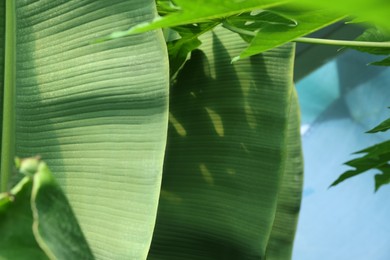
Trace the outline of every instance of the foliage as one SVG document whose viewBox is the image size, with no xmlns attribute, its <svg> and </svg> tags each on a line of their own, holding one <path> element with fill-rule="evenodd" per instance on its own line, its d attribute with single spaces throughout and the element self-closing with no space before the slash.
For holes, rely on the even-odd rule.
<svg viewBox="0 0 390 260">
<path fill-rule="evenodd" d="M 28 158 L 19 161 L 18 174 L 26 175 L 10 192 L 0 193 L 0 230 L 1 234 L 0 241 L 0 259 L 25 259 L 27 256 L 34 259 L 94 259 L 71 208 L 65 196 L 53 177 L 46 164 L 37 158 Z M 62 220 L 58 222 L 58 217 Z"/>
<path fill-rule="evenodd" d="M 363 173 L 370 170 L 378 170 L 382 173 L 375 175 L 375 192 L 382 186 L 390 183 L 390 141 L 385 141 L 357 152 L 354 154 L 365 154 L 363 157 L 352 160 L 345 164 L 354 168 L 354 170 L 350 170 L 342 174 L 331 186 L 334 186 L 347 179 L 352 177 Z M 374 133 L 386 131 L 390 128 L 390 119 L 388 119 L 383 122 L 374 128 L 366 133 Z"/>
<path fill-rule="evenodd" d="M 347 14 L 360 14 L 360 9 L 377 10 L 367 1 L 359 1 L 350 13 L 342 4 L 334 9 L 324 7 L 325 0 L 310 4 L 303 0 L 292 1 L 258 0 L 237 1 L 221 0 L 174 1 L 162 0 L 157 2 L 158 12 L 165 17 L 156 19 L 156 6 L 153 0 L 72 1 L 24 1 L 0 0 L 0 43 L 0 90 L 4 101 L 1 149 L 1 182 L 0 217 L 6 218 L 0 224 L 5 233 L 19 235 L 17 226 L 27 235 L 21 243 L 18 237 L 3 243 L 9 254 L 17 253 L 23 257 L 34 253 L 37 259 L 92 259 L 92 253 L 98 259 L 254 259 L 290 259 L 299 208 L 302 180 L 302 166 L 297 99 L 292 85 L 294 44 L 289 42 L 341 19 Z M 15 154 L 25 157 L 40 154 L 49 165 L 69 200 L 71 210 L 44 163 L 36 159 L 30 161 L 38 168 L 7 193 Z M 360 172 L 377 165 L 375 161 L 389 150 L 387 145 L 367 150 L 368 155 L 358 162 L 351 163 Z M 379 167 L 384 173 L 377 178 L 380 185 L 388 180 L 387 168 Z M 30 246 L 31 253 L 14 248 L 24 243 Z M 234 64 L 229 63 L 234 57 L 248 58 Z M 53 196 L 63 202 L 51 207 Z M 383 15 L 372 20 L 382 26 Z M 80 247 L 70 244 L 71 251 L 63 244 L 81 242 Z M 86 254 L 82 256 L 60 256 L 67 253 Z M 165 27 L 166 44 L 160 28 Z M 49 216 L 42 223 L 39 216 Z M 370 19 L 371 15 L 362 15 L 362 19 Z M 72 213 L 72 210 L 80 224 L 80 229 Z"/>
</svg>

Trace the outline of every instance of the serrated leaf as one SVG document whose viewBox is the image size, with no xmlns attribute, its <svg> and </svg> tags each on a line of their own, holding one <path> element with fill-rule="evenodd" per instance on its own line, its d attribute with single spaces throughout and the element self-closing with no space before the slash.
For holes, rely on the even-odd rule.
<svg viewBox="0 0 390 260">
<path fill-rule="evenodd" d="M 384 59 L 383 60 L 370 63 L 370 65 L 383 66 L 390 66 L 390 57 Z"/>
<path fill-rule="evenodd" d="M 390 34 L 389 32 L 382 29 L 382 30 L 378 28 L 370 28 L 366 30 L 363 34 L 356 38 L 356 41 L 378 42 L 389 42 L 390 44 Z M 390 54 L 390 48 L 385 48 L 365 47 L 355 47 L 352 49 L 354 49 L 372 54 L 379 55 L 386 55 Z"/>
<path fill-rule="evenodd" d="M 349 178 L 356 176 L 365 172 L 369 170 L 375 169 L 380 171 L 387 176 L 389 170 L 390 156 L 390 141 L 386 141 L 379 144 L 372 146 L 360 151 L 359 151 L 354 154 L 366 154 L 359 158 L 349 161 L 345 164 L 356 169 L 350 170 L 344 173 L 336 180 L 330 186 L 334 186 L 340 183 Z M 381 185 L 375 184 L 378 188 L 383 184 L 378 183 Z"/>
<path fill-rule="evenodd" d="M 386 173 L 384 169 L 381 170 L 385 173 L 381 174 L 379 174 L 375 175 L 375 191 L 376 191 L 382 186 L 388 184 L 390 184 L 390 167 L 388 164 L 387 166 Z"/>
<path fill-rule="evenodd" d="M 260 10 L 258 11 L 254 11 L 228 17 L 223 23 L 224 25 L 228 25 L 232 26 L 241 30 L 252 32 L 254 33 L 260 31 L 264 26 L 268 24 L 290 26 L 295 26 L 297 25 L 296 21 L 284 16 L 277 13 L 265 10 Z M 250 42 L 254 37 L 244 33 L 239 33 L 240 35 L 245 41 Z"/>
<path fill-rule="evenodd" d="M 32 180 L 26 176 L 22 181 L 17 184 L 9 193 L 0 193 L 0 259 L 8 260 L 9 259 L 28 259 L 47 260 L 49 259 L 44 252 L 39 246 L 35 238 L 32 230 L 33 222 L 33 218 L 30 200 L 31 202 Z"/>
<path fill-rule="evenodd" d="M 201 42 L 198 37 L 204 33 L 210 30 L 215 27 L 219 23 L 201 23 L 199 24 L 192 24 L 175 27 L 171 28 L 176 31 L 181 37 L 180 39 L 174 41 L 170 41 L 167 43 L 169 58 L 171 80 L 174 77 L 187 60 L 190 53 L 201 45 Z"/>
<path fill-rule="evenodd" d="M 384 132 L 390 129 L 390 118 L 386 120 L 379 124 L 379 125 L 368 131 L 367 132 L 367 133 L 371 133 Z"/>
<path fill-rule="evenodd" d="M 296 38 L 303 36 L 320 29 L 337 21 L 343 18 L 346 15 L 333 12 L 326 9 L 321 9 L 299 8 L 294 5 L 284 5 L 277 7 L 268 9 L 289 18 L 297 23 L 297 26 L 286 26 L 278 24 L 266 24 L 256 35 L 250 43 L 250 45 L 237 57 L 233 60 L 236 60 L 254 55 L 271 49 L 293 40 Z"/>
</svg>

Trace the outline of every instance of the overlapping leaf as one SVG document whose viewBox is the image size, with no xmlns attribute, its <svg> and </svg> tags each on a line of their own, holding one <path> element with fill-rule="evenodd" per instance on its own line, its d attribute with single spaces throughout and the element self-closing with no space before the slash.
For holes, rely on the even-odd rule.
<svg viewBox="0 0 390 260">
<path fill-rule="evenodd" d="M 329 9 L 322 9 L 303 7 L 297 7 L 294 5 L 288 4 L 268 9 L 271 11 L 295 21 L 296 26 L 285 26 L 284 24 L 272 23 L 267 23 L 258 31 L 248 47 L 238 56 L 235 59 L 248 57 L 271 49 L 320 29 L 333 23 L 343 18 L 346 14 L 329 11 Z"/>
<path fill-rule="evenodd" d="M 94 258 L 81 230 L 70 206 L 65 196 L 55 181 L 51 173 L 46 164 L 35 158 L 31 158 L 23 161 L 21 167 L 21 172 L 25 172 L 29 175 L 25 177 L 9 192 L 0 194 L 0 231 L 2 235 L 0 237 L 0 259 L 81 259 L 92 260 Z"/>
<path fill-rule="evenodd" d="M 199 50 L 194 51 L 191 57 L 179 74 L 171 93 L 169 134 L 162 189 L 156 226 L 150 252 L 148 259 L 263 259 L 272 230 L 278 199 L 277 199 L 285 168 L 286 158 L 285 148 L 288 136 L 287 123 L 293 86 L 292 81 L 293 48 L 290 44 L 236 64 L 230 64 L 231 57 L 238 54 L 245 43 L 239 36 L 222 28 L 218 28 L 214 33 L 209 33 L 200 38 L 204 43 Z M 290 140 L 295 146 L 300 140 L 294 136 Z M 293 154 L 294 160 L 301 161 L 300 153 Z M 298 130 L 294 124 L 294 134 Z M 292 223 L 297 220 L 294 214 Z M 293 236 L 293 230 L 288 236 Z"/>
<path fill-rule="evenodd" d="M 337 0 L 318 0 L 314 1 L 310 0 L 293 0 L 293 2 L 302 6 L 306 7 L 308 6 L 319 9 L 323 8 L 327 8 L 335 12 L 346 13 L 354 17 L 358 17 L 357 21 L 363 21 L 368 22 L 380 27 L 390 29 L 390 24 L 388 19 L 390 11 L 390 2 L 387 0 L 345 0 L 341 1 Z"/>
</svg>

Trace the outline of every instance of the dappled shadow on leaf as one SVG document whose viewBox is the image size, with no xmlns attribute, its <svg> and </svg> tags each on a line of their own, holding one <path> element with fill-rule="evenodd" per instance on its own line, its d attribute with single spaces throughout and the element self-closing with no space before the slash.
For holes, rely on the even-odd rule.
<svg viewBox="0 0 390 260">
<path fill-rule="evenodd" d="M 281 154 L 280 147 L 282 130 L 285 124 L 284 104 L 282 100 L 286 93 L 285 86 L 277 87 L 280 82 L 274 82 L 268 74 L 271 67 L 264 66 L 264 57 L 254 57 L 252 62 L 244 61 L 234 65 L 230 63 L 231 57 L 238 53 L 243 43 L 237 35 L 231 38 L 229 33 L 225 34 L 218 32 L 203 40 L 205 48 L 195 51 L 178 76 L 176 85 L 172 86 L 170 112 L 172 116 L 169 127 L 168 143 L 164 167 L 162 190 L 156 226 L 148 259 L 261 259 L 264 255 L 266 245 L 276 204 L 276 197 L 279 180 L 278 170 L 280 165 Z M 279 90 L 281 95 L 273 99 L 266 95 L 277 94 Z"/>
</svg>

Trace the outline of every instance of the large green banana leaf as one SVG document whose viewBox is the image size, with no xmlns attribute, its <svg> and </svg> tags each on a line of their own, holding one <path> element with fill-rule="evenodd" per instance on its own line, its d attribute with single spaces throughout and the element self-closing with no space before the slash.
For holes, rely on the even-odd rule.
<svg viewBox="0 0 390 260">
<path fill-rule="evenodd" d="M 15 125 L 15 130 L 6 138 L 10 144 L 2 147 L 2 166 L 13 157 L 12 148 L 17 155 L 24 157 L 40 154 L 47 163 L 67 195 L 87 239 L 97 259 L 141 259 L 146 258 L 153 231 L 160 187 L 168 118 L 168 64 L 165 44 L 161 33 L 156 31 L 95 45 L 89 43 L 119 29 L 123 30 L 140 22 L 152 19 L 156 13 L 154 0 L 117 0 L 105 1 L 83 0 L 40 0 L 0 0 L 0 13 L 4 13 L 4 4 L 15 3 L 15 8 L 7 8 L 6 21 L 15 20 L 16 27 L 4 33 L 3 15 L 0 16 L 0 56 L 2 65 L 4 51 L 2 43 L 5 35 L 16 37 L 16 43 L 6 48 L 5 53 L 16 52 L 16 61 L 5 64 L 5 70 L 11 72 L 15 65 L 16 84 L 1 85 L 7 94 L 15 87 L 14 108 L 10 99 L 4 100 L 10 111 L 2 115 Z M 2 171 L 3 186 L 9 172 Z M 10 129 L 10 125 L 3 125 L 3 129 Z"/>
<path fill-rule="evenodd" d="M 296 97 L 293 93 L 292 74 L 294 47 L 290 44 L 251 58 L 235 64 L 230 63 L 231 58 L 239 53 L 245 45 L 239 36 L 220 28 L 214 33 L 210 33 L 202 38 L 203 44 L 200 50 L 193 52 L 191 58 L 180 73 L 171 93 L 169 134 L 158 215 L 149 259 L 264 259 L 269 240 L 279 242 L 277 233 L 275 238 L 271 237 L 283 176 L 289 166 L 286 155 L 293 155 L 294 161 L 301 162 L 298 129 L 297 106 L 292 106 L 292 111 L 289 115 L 291 101 L 296 103 Z M 297 212 L 291 216 L 294 230 Z M 293 235 L 290 231 L 289 235 L 290 251 Z M 286 153 L 286 147 L 290 147 L 293 151 Z M 275 223 L 276 229 L 285 227 Z M 288 121 L 294 121 L 289 130 Z M 291 217 L 284 215 L 281 219 Z"/>
</svg>

